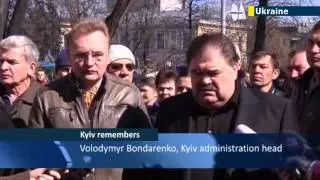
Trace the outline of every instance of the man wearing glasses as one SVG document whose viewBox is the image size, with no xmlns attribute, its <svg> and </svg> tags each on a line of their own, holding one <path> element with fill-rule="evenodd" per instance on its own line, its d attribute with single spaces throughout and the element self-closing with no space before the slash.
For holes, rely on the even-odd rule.
<svg viewBox="0 0 320 180">
<path fill-rule="evenodd" d="M 133 75 L 135 64 L 135 59 L 133 54 L 129 48 L 123 45 L 118 44 L 114 44 L 110 46 L 110 63 L 107 68 L 107 72 L 111 74 L 119 77 L 127 81 L 132 82 L 133 80 Z"/>
<path fill-rule="evenodd" d="M 39 91 L 34 100 L 30 116 L 29 126 L 33 128 L 148 128 L 152 125 L 149 120 L 145 106 L 140 95 L 139 89 L 132 84 L 110 75 L 106 73 L 106 69 L 109 62 L 109 46 L 110 38 L 107 27 L 103 21 L 99 20 L 84 20 L 74 25 L 70 33 L 70 40 L 67 44 L 68 52 L 72 69 L 71 74 L 51 83 Z M 122 173 L 122 169 L 95 169 L 94 171 L 90 169 L 73 169 L 62 179 L 74 180 L 83 179 L 88 175 L 87 180 L 103 180 L 107 179 L 120 180 Z"/>
</svg>

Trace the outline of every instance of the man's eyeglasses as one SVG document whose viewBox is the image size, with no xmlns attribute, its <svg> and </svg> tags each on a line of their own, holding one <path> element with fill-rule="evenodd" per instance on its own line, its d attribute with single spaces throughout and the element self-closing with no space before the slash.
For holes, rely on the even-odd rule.
<svg viewBox="0 0 320 180">
<path fill-rule="evenodd" d="M 124 64 L 116 63 L 112 63 L 110 64 L 109 65 L 109 66 L 112 70 L 117 71 L 121 70 L 123 67 L 127 67 L 125 68 L 129 71 L 133 71 L 135 67 L 134 64 Z"/>
</svg>

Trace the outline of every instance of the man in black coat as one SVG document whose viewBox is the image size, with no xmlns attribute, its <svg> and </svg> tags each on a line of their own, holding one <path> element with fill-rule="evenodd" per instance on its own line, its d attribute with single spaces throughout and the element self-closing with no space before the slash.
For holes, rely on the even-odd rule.
<svg viewBox="0 0 320 180">
<path fill-rule="evenodd" d="M 159 114 L 156 125 L 160 133 L 233 133 L 237 125 L 244 124 L 248 126 L 258 133 L 274 133 L 291 132 L 297 130 L 296 119 L 289 102 L 285 99 L 281 97 L 242 87 L 237 80 L 237 72 L 236 63 L 239 58 L 235 51 L 232 41 L 223 35 L 219 34 L 206 34 L 196 38 L 191 44 L 187 52 L 187 61 L 191 77 L 192 85 L 192 92 L 182 94 L 165 100 L 160 106 Z M 248 171 L 244 169 L 236 169 L 231 173 L 225 169 L 167 169 L 165 170 L 147 170 L 139 175 L 131 175 L 131 177 L 139 177 L 139 179 L 194 180 L 202 180 L 249 179 L 266 179 L 271 180 L 276 179 L 280 179 L 279 173 L 274 170 L 263 169 L 252 171 Z M 124 179 L 130 179 L 125 170 Z"/>
<path fill-rule="evenodd" d="M 298 114 L 298 120 L 301 133 L 310 135 L 311 134 L 318 134 L 320 130 L 320 110 L 319 112 L 320 104 L 319 102 L 320 98 L 320 20 L 313 27 L 310 32 L 306 45 L 306 50 L 307 60 L 311 68 L 310 68 L 304 72 L 297 82 L 296 86 L 293 89 L 292 95 L 292 99 L 296 106 Z"/>
</svg>

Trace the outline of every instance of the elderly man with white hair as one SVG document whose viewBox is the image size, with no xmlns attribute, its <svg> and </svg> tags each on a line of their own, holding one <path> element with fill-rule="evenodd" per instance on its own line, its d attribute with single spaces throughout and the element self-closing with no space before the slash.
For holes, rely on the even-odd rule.
<svg viewBox="0 0 320 180">
<path fill-rule="evenodd" d="M 119 44 L 114 44 L 110 46 L 110 63 L 107 68 L 107 72 L 111 74 L 119 77 L 127 81 L 132 82 L 133 80 L 133 75 L 135 67 L 136 61 L 135 63 L 135 58 L 131 50 L 127 47 L 123 45 Z"/>
<path fill-rule="evenodd" d="M 14 35 L 6 38 L 0 41 L 0 82 L 3 87 L 0 93 L 0 100 L 3 104 L 10 115 L 14 123 L 15 127 L 27 127 L 30 112 L 34 97 L 37 91 L 41 86 L 34 78 L 37 67 L 37 63 L 39 56 L 39 51 L 37 47 L 34 42 L 25 36 L 18 35 Z"/>
</svg>

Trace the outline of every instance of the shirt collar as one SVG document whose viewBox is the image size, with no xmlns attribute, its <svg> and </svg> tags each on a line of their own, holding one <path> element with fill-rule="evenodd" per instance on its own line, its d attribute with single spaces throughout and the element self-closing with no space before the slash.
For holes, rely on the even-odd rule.
<svg viewBox="0 0 320 180">
<path fill-rule="evenodd" d="M 70 77 L 70 79 L 75 88 L 81 93 L 79 94 L 83 94 L 84 91 L 81 86 L 80 79 L 73 74 L 71 74 Z M 106 86 L 105 88 L 106 80 L 106 76 L 104 75 L 99 81 L 96 85 L 97 89 L 96 88 L 97 92 L 102 88 L 103 91 L 106 91 Z"/>
<path fill-rule="evenodd" d="M 20 99 L 28 103 L 31 103 L 32 105 L 35 96 L 38 90 L 41 86 L 37 81 L 33 80 L 32 80 L 29 87 L 20 97 Z"/>
<path fill-rule="evenodd" d="M 32 78 L 29 86 L 24 93 L 19 96 L 15 101 L 16 103 L 16 101 L 21 100 L 27 103 L 32 104 L 35 96 L 38 90 L 41 86 L 38 82 L 33 79 Z M 9 100 L 7 101 L 11 103 L 9 104 L 13 104 L 14 102 L 10 102 L 10 99 L 8 94 L 7 91 L 4 91 L 4 94 L 2 94 L 2 97 Z"/>
<path fill-rule="evenodd" d="M 235 89 L 234 93 L 230 99 L 226 104 L 225 107 L 236 107 L 238 105 L 239 101 L 240 94 L 241 88 L 240 82 L 237 79 L 235 82 Z"/>
</svg>

